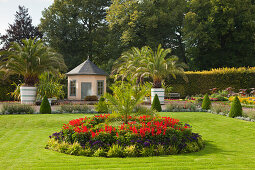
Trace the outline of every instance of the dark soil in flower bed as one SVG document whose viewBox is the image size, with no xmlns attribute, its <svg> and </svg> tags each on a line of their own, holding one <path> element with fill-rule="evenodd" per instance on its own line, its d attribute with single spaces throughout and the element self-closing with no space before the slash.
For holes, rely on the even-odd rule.
<svg viewBox="0 0 255 170">
<path fill-rule="evenodd" d="M 104 157 L 137 157 L 152 156 L 176 154 L 194 152 L 201 150 L 204 146 L 204 143 L 200 135 L 192 132 L 190 125 L 183 123 L 176 119 L 168 117 L 137 116 L 129 116 L 128 124 L 124 124 L 121 116 L 105 114 L 106 115 L 100 115 L 89 118 L 83 118 L 71 120 L 68 124 L 64 124 L 60 132 L 53 133 L 50 137 L 46 148 L 67 154 L 89 156 Z"/>
</svg>

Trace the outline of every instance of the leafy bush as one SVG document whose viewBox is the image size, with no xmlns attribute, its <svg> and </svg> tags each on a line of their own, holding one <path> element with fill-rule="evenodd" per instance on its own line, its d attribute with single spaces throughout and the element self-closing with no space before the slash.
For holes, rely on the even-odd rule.
<svg viewBox="0 0 255 170">
<path fill-rule="evenodd" d="M 51 98 L 55 97 L 59 98 L 63 98 L 65 94 L 63 89 L 63 85 L 60 83 L 63 78 L 64 80 L 65 76 L 66 75 L 59 73 L 54 73 L 54 74 L 51 72 L 43 72 L 39 77 L 39 82 L 37 85 L 37 95 L 38 93 L 39 97 L 43 97 L 46 96 L 47 98 Z"/>
<path fill-rule="evenodd" d="M 107 104 L 104 98 L 101 96 L 98 103 L 95 105 L 95 110 L 99 113 L 108 113 L 109 111 L 108 105 Z"/>
<path fill-rule="evenodd" d="M 162 110 L 160 102 L 157 93 L 154 97 L 151 107 L 152 110 L 157 110 L 155 111 L 161 112 Z"/>
<path fill-rule="evenodd" d="M 246 117 L 248 117 L 252 119 L 255 119 L 255 109 L 250 109 L 252 108 L 243 110 L 243 115 Z"/>
<path fill-rule="evenodd" d="M 60 108 L 60 112 L 65 113 L 87 113 L 91 112 L 91 109 L 86 105 L 70 104 L 64 104 L 66 105 L 61 105 Z"/>
<path fill-rule="evenodd" d="M 131 146 L 126 146 L 124 149 L 124 156 L 129 157 L 136 157 L 140 154 L 137 153 L 136 145 L 129 145 Z"/>
<path fill-rule="evenodd" d="M 49 102 L 46 96 L 45 95 L 40 106 L 40 113 L 43 114 L 51 114 L 51 107 Z"/>
<path fill-rule="evenodd" d="M 145 156 L 149 156 L 180 153 L 197 151 L 203 148 L 204 146 L 201 136 L 191 131 L 191 126 L 187 124 L 184 124 L 178 120 L 168 117 L 154 117 L 146 115 L 135 117 L 137 116 L 128 116 L 128 124 L 119 123 L 118 121 L 107 124 L 106 123 L 110 115 L 108 114 L 103 115 L 96 115 L 90 118 L 81 118 L 72 120 L 67 124 L 64 125 L 61 131 L 52 134 L 46 148 L 69 154 L 102 157 L 100 156 L 109 157 L 126 157 Z M 68 143 L 69 147 L 65 144 Z M 122 119 L 125 119 L 123 115 Z"/>
<path fill-rule="evenodd" d="M 216 114 L 223 113 L 225 115 L 227 115 L 228 114 L 230 110 L 230 106 L 227 104 L 222 104 L 214 103 L 213 105 L 212 103 L 211 110 L 216 113 L 218 113 Z"/>
<path fill-rule="evenodd" d="M 124 155 L 123 148 L 117 144 L 118 145 L 112 145 L 107 153 L 107 156 L 110 157 L 123 157 Z"/>
<path fill-rule="evenodd" d="M 211 107 L 211 102 L 208 96 L 208 95 L 207 93 L 204 97 L 202 104 L 202 109 L 209 110 Z"/>
<path fill-rule="evenodd" d="M 68 144 L 70 143 L 68 143 L 64 141 L 65 142 L 55 144 L 57 145 L 56 149 L 57 148 L 56 150 L 59 152 L 64 153 L 71 153 L 69 151 L 71 146 Z"/>
<path fill-rule="evenodd" d="M 154 146 L 148 146 L 150 147 L 145 147 L 141 149 L 140 154 L 140 155 L 144 157 L 152 156 L 156 155 L 154 153 Z"/>
<path fill-rule="evenodd" d="M 164 145 L 159 144 L 157 147 L 156 151 L 156 155 L 160 156 L 161 155 L 166 155 L 166 150 L 164 146 Z"/>
<path fill-rule="evenodd" d="M 196 106 L 197 105 L 191 102 L 187 102 L 175 101 L 171 101 L 170 103 L 166 105 L 166 111 L 173 112 L 188 111 L 195 111 L 197 110 Z"/>
<path fill-rule="evenodd" d="M 77 142 L 76 142 L 71 145 L 71 146 L 68 150 L 68 154 L 75 155 L 80 155 L 80 154 L 83 149 L 81 145 Z"/>
<path fill-rule="evenodd" d="M 86 96 L 84 100 L 87 101 L 98 101 L 98 97 L 96 96 Z"/>
<path fill-rule="evenodd" d="M 105 149 L 99 148 L 94 152 L 93 156 L 98 157 L 104 157 L 108 154 L 103 150 Z"/>
<path fill-rule="evenodd" d="M 231 108 L 229 113 L 229 117 L 235 118 L 234 117 L 242 116 L 242 108 L 239 98 L 236 96 L 233 101 L 231 105 Z"/>
<path fill-rule="evenodd" d="M 2 114 L 31 114 L 35 113 L 35 109 L 29 105 L 23 104 L 3 104 L 1 111 Z"/>
</svg>

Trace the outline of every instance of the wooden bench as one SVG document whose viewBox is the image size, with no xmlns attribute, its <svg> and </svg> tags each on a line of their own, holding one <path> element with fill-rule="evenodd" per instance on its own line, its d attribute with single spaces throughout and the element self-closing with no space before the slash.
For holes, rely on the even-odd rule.
<svg viewBox="0 0 255 170">
<path fill-rule="evenodd" d="M 180 98 L 180 93 L 168 93 L 169 98 Z"/>
</svg>

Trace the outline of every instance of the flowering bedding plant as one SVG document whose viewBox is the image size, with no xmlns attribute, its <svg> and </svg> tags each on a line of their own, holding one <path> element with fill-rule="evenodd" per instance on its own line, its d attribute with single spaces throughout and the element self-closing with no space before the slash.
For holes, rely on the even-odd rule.
<svg viewBox="0 0 255 170">
<path fill-rule="evenodd" d="M 117 157 L 134 156 L 144 156 L 163 155 L 197 151 L 203 148 L 204 144 L 200 135 L 196 133 L 192 133 L 191 126 L 188 124 L 184 124 L 176 119 L 168 117 L 154 117 L 146 115 L 142 116 L 129 116 L 127 125 L 119 122 L 109 123 L 107 120 L 110 115 L 109 114 L 99 115 L 89 118 L 88 117 L 71 120 L 68 124 L 64 124 L 61 131 L 54 133 L 50 136 L 50 140 L 47 146 L 47 148 L 71 154 L 74 149 L 74 144 L 77 150 L 76 155 Z M 67 147 L 64 150 L 63 147 Z"/>
</svg>

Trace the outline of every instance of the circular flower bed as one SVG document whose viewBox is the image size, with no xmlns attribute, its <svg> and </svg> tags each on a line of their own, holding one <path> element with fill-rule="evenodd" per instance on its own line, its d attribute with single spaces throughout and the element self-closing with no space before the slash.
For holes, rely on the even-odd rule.
<svg viewBox="0 0 255 170">
<path fill-rule="evenodd" d="M 120 123 L 120 121 L 116 121 L 116 117 L 113 115 L 105 114 L 103 115 L 99 115 L 89 118 L 88 117 L 71 120 L 68 124 L 64 124 L 62 130 L 51 135 L 46 148 L 68 154 L 77 155 L 92 156 L 115 157 L 132 157 L 147 156 L 166 155 L 199 151 L 205 146 L 200 135 L 196 133 L 192 133 L 190 125 L 181 123 L 179 120 L 169 117 L 135 116 L 129 116 L 128 124 Z"/>
</svg>

